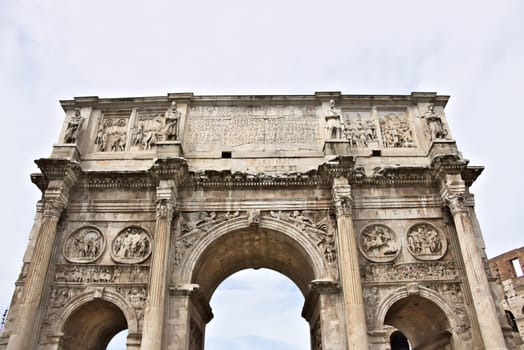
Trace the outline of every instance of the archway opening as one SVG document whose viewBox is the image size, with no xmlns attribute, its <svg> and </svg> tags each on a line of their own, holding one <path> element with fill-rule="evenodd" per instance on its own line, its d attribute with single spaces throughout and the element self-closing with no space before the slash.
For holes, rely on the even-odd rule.
<svg viewBox="0 0 524 350">
<path fill-rule="evenodd" d="M 309 325 L 300 315 L 304 299 L 300 291 L 294 283 L 282 274 L 268 269 L 253 270 L 249 269 L 235 273 L 222 282 L 212 295 L 211 304 L 215 317 L 206 327 L 205 350 L 271 349 L 280 350 L 310 350 L 309 332 Z"/>
<path fill-rule="evenodd" d="M 247 273 L 260 283 L 256 289 L 261 290 L 265 288 L 266 278 L 251 269 L 268 269 L 282 274 L 294 284 L 292 288 L 298 289 L 299 304 L 303 303 L 310 290 L 310 283 L 317 278 L 314 271 L 318 271 L 319 252 L 314 245 L 311 247 L 300 241 L 303 237 L 294 238 L 293 234 L 286 234 L 278 230 L 263 227 L 262 221 L 259 225 L 227 232 L 217 237 L 202 250 L 194 266 L 192 275 L 191 282 L 200 286 L 199 292 L 203 300 L 210 301 L 218 286 L 227 278 L 240 271 L 250 269 Z M 202 308 L 197 307 L 192 309 L 189 320 L 190 328 L 190 343 L 194 345 L 195 349 L 201 349 L 204 342 L 203 335 L 207 333 L 205 323 L 210 319 L 201 312 Z M 267 295 L 267 299 L 261 304 L 266 311 L 275 309 L 278 304 L 276 299 L 271 300 L 278 297 L 278 286 Z M 311 329 L 318 327 L 316 315 L 314 320 L 309 318 L 310 328 L 306 322 L 305 332 L 300 341 L 309 344 Z M 310 349 L 309 345 L 302 347 L 278 347 L 266 344 L 263 348 L 286 349 Z M 300 319 L 302 304 L 295 310 L 296 318 Z M 261 296 L 252 298 L 253 304 L 259 304 Z M 309 308 L 316 311 L 318 306 L 315 301 Z M 236 300 L 237 307 L 243 307 L 241 300 Z M 241 346 L 236 349 L 247 348 L 255 349 L 254 346 Z M 220 306 L 212 312 L 219 316 Z M 227 315 L 231 310 L 224 310 L 222 314 Z M 226 280 L 225 287 L 230 284 Z M 229 345 L 226 349 L 233 349 Z M 263 338 L 258 340 L 263 343 Z"/>
<path fill-rule="evenodd" d="M 72 313 L 64 324 L 63 331 L 63 335 L 60 344 L 60 349 L 74 349 L 83 350 L 106 349 L 109 343 L 114 336 L 123 330 L 127 329 L 127 322 L 124 314 L 117 306 L 110 302 L 99 299 L 88 302 L 81 306 Z"/>
<path fill-rule="evenodd" d="M 398 301 L 390 307 L 383 322 L 398 329 L 407 339 L 413 350 L 424 348 L 439 350 L 446 350 L 450 349 L 450 343 L 449 322 L 444 312 L 433 302 L 423 297 L 416 295 L 412 295 Z"/>
</svg>

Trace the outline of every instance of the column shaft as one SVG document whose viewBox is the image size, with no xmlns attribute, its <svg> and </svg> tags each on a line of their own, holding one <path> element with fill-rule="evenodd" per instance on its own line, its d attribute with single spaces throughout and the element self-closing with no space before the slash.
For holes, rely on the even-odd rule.
<svg viewBox="0 0 524 350">
<path fill-rule="evenodd" d="M 159 203 L 158 214 L 156 224 L 154 242 L 154 248 L 152 256 L 149 295 L 144 316 L 144 322 L 141 348 L 145 350 L 158 350 L 162 349 L 162 341 L 164 326 L 165 303 L 168 286 L 168 271 L 170 238 L 170 227 L 171 221 L 169 215 L 172 215 L 172 210 L 159 207 L 171 205 L 166 203 Z"/>
<path fill-rule="evenodd" d="M 461 252 L 464 262 L 467 278 L 471 291 L 473 304 L 476 312 L 481 334 L 485 349 L 496 350 L 503 350 L 507 349 L 489 284 L 482 261 L 480 252 L 475 240 L 475 234 L 473 226 L 466 207 L 462 203 L 458 203 L 459 198 L 452 198 L 450 201 L 450 207 L 453 217 Z"/>
<path fill-rule="evenodd" d="M 45 283 L 52 253 L 56 234 L 56 230 L 61 210 L 61 206 L 54 202 L 48 201 L 45 206 L 43 221 L 38 234 L 28 271 L 25 284 L 23 288 L 23 294 L 22 299 L 18 313 L 15 332 L 10 338 L 7 348 L 9 350 L 24 350 L 33 348 L 36 341 L 35 336 L 39 333 L 36 328 L 36 324 L 39 317 L 39 308 L 41 298 L 44 294 Z"/>
<path fill-rule="evenodd" d="M 336 184 L 333 188 L 333 195 L 337 212 L 337 222 L 338 232 L 337 236 L 338 250 L 338 256 L 341 279 L 346 315 L 346 326 L 348 341 L 348 348 L 356 350 L 368 349 L 368 341 L 366 320 L 357 254 L 358 252 L 351 214 L 351 194 L 349 185 L 336 186 Z"/>
</svg>

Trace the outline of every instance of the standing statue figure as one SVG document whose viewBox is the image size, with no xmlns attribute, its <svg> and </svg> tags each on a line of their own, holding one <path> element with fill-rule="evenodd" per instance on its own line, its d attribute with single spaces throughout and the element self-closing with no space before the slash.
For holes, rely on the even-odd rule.
<svg viewBox="0 0 524 350">
<path fill-rule="evenodd" d="M 327 138 L 330 139 L 341 139 L 344 127 L 344 123 L 343 122 L 339 111 L 335 107 L 335 101 L 330 99 L 329 104 L 329 108 L 325 117 L 326 122 Z"/>
<path fill-rule="evenodd" d="M 429 104 L 425 113 L 420 117 L 425 119 L 429 129 L 430 135 L 431 140 L 440 139 L 445 139 L 447 136 L 447 131 L 443 128 L 441 119 L 434 111 L 434 104 Z"/>
<path fill-rule="evenodd" d="M 80 109 L 76 108 L 74 112 L 75 112 L 75 114 L 70 120 L 67 127 L 64 138 L 64 143 L 75 143 L 77 139 L 79 131 L 83 122 L 83 119 L 80 112 Z"/>
<path fill-rule="evenodd" d="M 172 101 L 170 108 L 166 111 L 165 118 L 165 127 L 163 131 L 163 136 L 165 141 L 170 141 L 177 140 L 177 133 L 178 123 L 180 112 L 177 111 L 177 105 L 175 101 Z"/>
</svg>

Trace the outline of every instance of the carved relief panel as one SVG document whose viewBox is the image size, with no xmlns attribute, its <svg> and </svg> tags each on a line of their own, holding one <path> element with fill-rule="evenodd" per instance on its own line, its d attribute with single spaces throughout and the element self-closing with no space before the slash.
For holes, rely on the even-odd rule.
<svg viewBox="0 0 524 350">
<path fill-rule="evenodd" d="M 111 258 L 115 261 L 121 263 L 133 264 L 140 263 L 146 260 L 151 253 L 151 240 L 147 232 L 143 228 L 136 226 L 132 226 L 121 231 L 115 238 L 112 243 L 111 252 Z"/>
<path fill-rule="evenodd" d="M 343 114 L 345 123 L 344 124 L 344 138 L 348 140 L 350 148 L 363 148 L 372 147 L 379 148 L 379 126 L 378 121 L 372 112 L 368 111 L 360 111 L 358 112 L 347 112 Z"/>
<path fill-rule="evenodd" d="M 128 139 L 128 128 L 131 111 L 129 110 L 114 110 L 103 113 L 100 119 L 94 143 L 95 151 L 98 152 L 122 152 L 126 150 Z"/>
<path fill-rule="evenodd" d="M 382 224 L 370 224 L 363 228 L 359 236 L 359 248 L 364 257 L 373 262 L 387 262 L 392 261 L 397 257 L 400 252 L 400 242 L 395 232 L 387 226 Z"/>
<path fill-rule="evenodd" d="M 163 140 L 163 132 L 165 128 L 165 119 L 162 111 L 137 111 L 135 123 L 132 134 L 130 149 L 133 150 L 145 150 L 145 151 L 154 149 L 157 142 Z"/>
<path fill-rule="evenodd" d="M 408 251 L 416 258 L 422 260 L 437 260 L 443 257 L 447 250 L 447 241 L 443 233 L 430 224 L 426 223 L 421 223 L 414 225 L 408 230 L 406 239 Z"/>
<path fill-rule="evenodd" d="M 407 116 L 404 112 L 389 112 L 379 118 L 383 147 L 388 148 L 411 148 L 416 147 L 413 131 Z"/>
<path fill-rule="evenodd" d="M 63 248 L 63 254 L 66 260 L 73 263 L 88 263 L 93 262 L 100 257 L 105 249 L 105 241 L 104 237 L 100 231 L 93 227 L 83 227 L 71 233 L 66 239 Z"/>
</svg>

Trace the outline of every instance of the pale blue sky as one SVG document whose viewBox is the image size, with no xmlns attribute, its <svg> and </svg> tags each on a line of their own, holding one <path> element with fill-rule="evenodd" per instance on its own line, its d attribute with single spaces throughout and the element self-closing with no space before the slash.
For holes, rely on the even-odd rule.
<svg viewBox="0 0 524 350">
<path fill-rule="evenodd" d="M 522 225 L 524 186 L 520 176 L 524 166 L 521 153 L 524 125 L 520 103 L 524 78 L 524 3 L 520 0 L 466 1 L 345 1 L 269 0 L 262 2 L 233 0 L 219 1 L 129 1 L 5 0 L 0 2 L 0 84 L 2 133 L 0 148 L 3 163 L 1 175 L 3 187 L 0 209 L 4 243 L 0 246 L 0 308 L 7 308 L 20 267 L 39 193 L 29 180 L 29 173 L 36 171 L 33 159 L 48 156 L 57 138 L 64 116 L 57 100 L 88 95 L 107 97 L 158 95 L 190 91 L 196 94 L 305 93 L 330 90 L 359 94 L 408 94 L 412 91 L 434 91 L 452 96 L 446 111 L 452 134 L 464 156 L 474 165 L 486 165 L 486 170 L 473 187 L 477 202 L 477 210 L 490 257 L 523 245 Z M 253 338 L 260 345 L 261 338 Z"/>
</svg>

